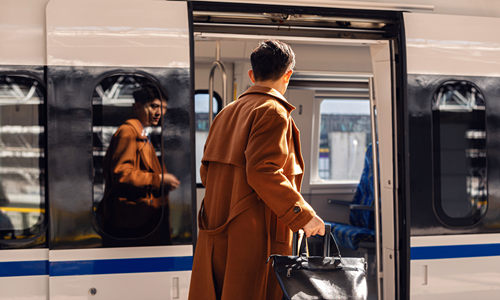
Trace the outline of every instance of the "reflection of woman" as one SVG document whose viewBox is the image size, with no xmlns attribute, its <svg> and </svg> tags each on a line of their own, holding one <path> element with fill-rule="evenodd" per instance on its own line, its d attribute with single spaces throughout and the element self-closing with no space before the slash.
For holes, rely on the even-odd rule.
<svg viewBox="0 0 500 300">
<path fill-rule="evenodd" d="M 104 231 L 111 236 L 119 238 L 145 238 L 144 243 L 136 241 L 133 244 L 149 244 L 166 243 L 170 242 L 168 219 L 168 207 L 166 197 L 161 198 L 161 185 L 165 186 L 164 192 L 165 197 L 169 190 L 175 189 L 180 183 L 174 175 L 167 173 L 165 167 L 161 165 L 144 127 L 158 125 L 166 109 L 166 101 L 154 86 L 144 86 L 141 90 L 134 92 L 133 117 L 120 126 L 113 136 L 104 159 L 103 170 L 105 181 L 104 197 L 99 206 L 98 213 Z M 122 240 L 119 244 L 118 240 L 104 238 L 104 244 L 122 245 L 127 243 Z"/>
</svg>

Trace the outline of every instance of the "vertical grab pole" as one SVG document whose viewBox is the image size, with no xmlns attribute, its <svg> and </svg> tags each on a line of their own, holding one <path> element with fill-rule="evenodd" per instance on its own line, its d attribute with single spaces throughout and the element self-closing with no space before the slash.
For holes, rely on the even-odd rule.
<svg viewBox="0 0 500 300">
<path fill-rule="evenodd" d="M 217 68 L 220 70 L 222 77 L 223 90 L 222 93 L 222 106 L 225 107 L 227 103 L 227 74 L 225 68 L 223 64 L 220 60 L 220 51 L 221 53 L 220 45 L 220 41 L 216 41 L 216 59 L 213 63 L 210 71 L 209 78 L 209 128 L 212 124 L 213 120 L 213 105 L 214 83 L 214 79 L 215 71 Z"/>
<path fill-rule="evenodd" d="M 381 283 L 382 275 L 380 265 L 381 267 L 381 254 L 380 247 L 381 243 L 380 234 L 380 213 L 379 194 L 378 151 L 376 121 L 375 112 L 376 114 L 376 105 L 374 91 L 374 78 L 370 76 L 369 81 L 369 96 L 370 104 L 371 126 L 372 150 L 373 169 L 374 187 L 374 192 L 375 234 L 376 249 L 377 291 L 378 299 L 382 300 L 382 287 Z"/>
</svg>

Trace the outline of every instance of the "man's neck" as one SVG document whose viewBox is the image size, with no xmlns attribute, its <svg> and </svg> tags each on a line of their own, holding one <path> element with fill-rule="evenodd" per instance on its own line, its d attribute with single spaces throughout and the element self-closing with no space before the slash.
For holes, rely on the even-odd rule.
<svg viewBox="0 0 500 300">
<path fill-rule="evenodd" d="M 286 87 L 284 87 L 278 82 L 280 81 L 257 81 L 253 84 L 256 86 L 260 86 L 265 87 L 272 88 L 276 90 L 282 94 L 284 97 L 284 95 L 286 91 Z"/>
</svg>

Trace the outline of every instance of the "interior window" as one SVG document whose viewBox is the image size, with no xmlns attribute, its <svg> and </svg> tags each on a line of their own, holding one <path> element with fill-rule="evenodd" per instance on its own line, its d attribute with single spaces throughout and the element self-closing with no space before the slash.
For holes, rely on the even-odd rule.
<svg viewBox="0 0 500 300">
<path fill-rule="evenodd" d="M 370 136 L 370 107 L 369 100 L 359 99 L 323 99 L 320 106 L 320 134 L 319 141 L 318 176 L 321 181 L 354 183 L 359 181 L 363 168 L 364 158 L 367 147 L 371 141 Z"/>
<path fill-rule="evenodd" d="M 45 169 L 45 141 L 44 90 L 40 83 L 36 80 L 28 77 L 12 75 L 0 75 L 0 211 L 0 240 L 30 238 L 41 234 L 44 229 L 45 217 L 45 183 L 44 179 Z"/>
<path fill-rule="evenodd" d="M 434 203 L 437 215 L 441 221 L 448 225 L 455 226 L 469 226 L 477 223 L 486 213 L 488 200 L 487 181 L 486 132 L 485 101 L 483 94 L 473 83 L 465 81 L 455 81 L 451 80 L 443 83 L 435 92 L 432 104 L 433 124 L 434 166 Z"/>
<path fill-rule="evenodd" d="M 104 78 L 96 87 L 93 96 L 93 110 L 94 202 L 97 223 L 101 231 L 104 246 L 156 245 L 171 243 L 170 213 L 169 193 L 178 186 L 176 175 L 169 172 L 163 158 L 162 126 L 168 106 L 168 95 L 152 80 L 141 75 L 120 74 Z"/>
<path fill-rule="evenodd" d="M 196 180 L 197 184 L 201 184 L 201 180 L 199 172 L 201 165 L 201 161 L 203 154 L 204 145 L 206 140 L 208 136 L 209 128 L 209 100 L 208 102 L 209 97 L 208 90 L 196 90 L 195 93 L 195 111 L 196 133 Z M 222 100 L 218 93 L 214 91 L 213 102 L 213 114 L 214 118 L 219 111 L 222 106 Z"/>
</svg>

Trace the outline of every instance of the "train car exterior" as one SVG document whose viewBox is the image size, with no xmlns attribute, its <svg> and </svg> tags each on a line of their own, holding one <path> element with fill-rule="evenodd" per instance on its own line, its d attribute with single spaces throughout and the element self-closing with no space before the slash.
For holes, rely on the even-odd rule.
<svg viewBox="0 0 500 300">
<path fill-rule="evenodd" d="M 257 40 L 261 37 L 284 37 L 304 43 L 362 45 L 367 48 L 371 72 L 350 80 L 360 83 L 372 110 L 360 122 L 372 117 L 372 129 L 360 138 L 378 145 L 375 150 L 376 188 L 375 217 L 376 259 L 372 262 L 377 288 L 371 291 L 373 299 L 496 299 L 500 288 L 500 214 L 496 186 L 498 179 L 497 151 L 500 48 L 494 29 L 500 27 L 500 6 L 486 12 L 474 8 L 463 12 L 468 4 L 458 1 L 455 6 L 434 0 L 435 7 L 407 1 L 401 4 L 348 1 L 319 2 L 263 1 L 251 4 L 244 1 L 126 1 L 4 0 L 0 5 L 0 189 L 0 299 L 187 299 L 197 226 L 196 217 L 202 188 L 196 188 L 196 146 L 200 135 L 197 121 L 195 105 L 195 32 L 209 33 L 214 38 Z M 148 129 L 147 135 L 164 172 L 175 174 L 181 183 L 177 190 L 159 189 L 169 204 L 161 206 L 161 214 L 147 233 L 123 237 L 105 231 L 99 212 L 105 189 L 104 158 L 114 132 L 129 118 L 134 105 L 133 92 L 146 86 L 152 86 L 168 99 L 168 107 L 160 126 Z M 305 174 L 304 195 L 318 211 L 335 203 L 327 193 L 333 186 L 317 184 L 330 169 L 314 180 L 329 146 L 316 149 L 320 136 L 320 102 L 305 101 L 311 92 L 300 88 L 289 93 L 300 113 L 297 124 L 303 126 L 305 162 L 312 166 Z M 284 24 L 262 26 L 262 32 L 252 28 L 256 16 L 275 22 L 280 13 Z M 297 72 L 298 80 L 312 85 L 325 80 L 306 72 Z M 334 192 L 352 197 L 354 183 L 333 187 Z M 311 15 L 317 24 L 334 21 L 336 27 L 311 29 Z"/>
<path fill-rule="evenodd" d="M 4 31 L 6 49 L 2 55 L 1 79 L 2 89 L 2 180 L 3 184 L 2 221 L 9 220 L 11 224 L 2 223 L 1 299 L 65 299 L 88 297 L 104 299 L 186 299 L 192 261 L 192 192 L 192 115 L 190 62 L 187 7 L 186 2 L 130 2 L 115 8 L 116 2 L 99 2 L 31 1 L 29 5 L 9 1 L 2 4 L 2 16 L 11 23 Z M 151 231 L 169 231 L 162 239 L 150 240 L 143 236 L 116 237 L 103 231 L 97 212 L 104 191 L 103 158 L 111 137 L 121 123 L 129 117 L 133 105 L 132 92 L 143 85 L 156 86 L 169 100 L 162 127 L 153 129 L 150 138 L 163 165 L 181 181 L 179 188 L 168 194 L 168 206 L 163 206 L 161 218 Z M 28 24 L 16 18 L 19 14 L 30 15 Z M 137 11 L 143 11 L 149 18 L 137 18 Z M 19 170 L 29 179 L 18 179 Z M 107 245 L 103 242 L 104 236 L 111 242 Z M 114 10 L 112 17 L 107 13 Z"/>
<path fill-rule="evenodd" d="M 407 110 L 408 132 L 408 175 L 410 183 L 407 190 L 410 206 L 411 233 L 410 242 L 411 299 L 435 299 L 443 297 L 450 299 L 464 299 L 475 297 L 494 299 L 498 291 L 500 276 L 498 272 L 498 219 L 496 191 L 497 174 L 496 133 L 498 129 L 496 123 L 499 76 L 497 65 L 500 60 L 500 53 L 496 47 L 498 40 L 496 36 L 488 34 L 486 28 L 494 28 L 500 22 L 494 18 L 407 14 L 405 18 L 407 42 L 408 102 Z M 428 25 L 441 23 L 439 31 Z M 456 97 L 466 102 L 455 102 Z"/>
</svg>

